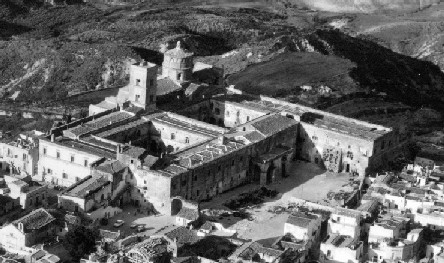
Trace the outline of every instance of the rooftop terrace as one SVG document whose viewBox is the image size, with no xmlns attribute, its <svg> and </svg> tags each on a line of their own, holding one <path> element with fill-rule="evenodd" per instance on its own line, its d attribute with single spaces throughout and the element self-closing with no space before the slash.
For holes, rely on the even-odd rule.
<svg viewBox="0 0 444 263">
<path fill-rule="evenodd" d="M 328 238 L 324 243 L 334 245 L 332 246 L 339 247 L 347 247 L 352 249 L 356 249 L 358 244 L 358 241 L 355 239 L 349 236 L 342 235 L 336 234 L 331 234 Z"/>
</svg>

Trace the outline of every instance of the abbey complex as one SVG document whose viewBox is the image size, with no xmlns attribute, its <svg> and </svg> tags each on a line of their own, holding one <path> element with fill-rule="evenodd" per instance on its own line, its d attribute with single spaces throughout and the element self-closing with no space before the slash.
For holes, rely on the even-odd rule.
<svg viewBox="0 0 444 263">
<path fill-rule="evenodd" d="M 397 155 L 400 144 L 398 134 L 392 129 L 267 97 L 257 97 L 242 95 L 203 96 L 191 106 L 175 112 L 160 111 L 155 107 L 160 82 L 180 87 L 190 82 L 193 68 L 192 54 L 184 50 L 179 42 L 176 47 L 166 52 L 160 75 L 157 65 L 143 61 L 130 66 L 130 83 L 114 97 L 109 97 L 99 104 L 90 105 L 88 117 L 54 128 L 33 147 L 38 148 L 36 169 L 32 171 L 34 179 L 68 187 L 58 202 L 63 208 L 74 211 L 90 211 L 87 195 L 96 202 L 108 200 L 107 206 L 129 203 L 167 214 L 176 214 L 184 203 L 206 200 L 241 185 L 255 182 L 266 185 L 286 176 L 286 172 L 292 160 L 301 159 L 315 163 L 332 172 L 343 172 L 362 176 L 384 166 Z"/>
</svg>

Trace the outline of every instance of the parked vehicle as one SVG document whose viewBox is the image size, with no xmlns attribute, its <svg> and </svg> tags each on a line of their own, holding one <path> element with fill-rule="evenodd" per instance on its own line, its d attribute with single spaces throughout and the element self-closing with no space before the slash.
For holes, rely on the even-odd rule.
<svg viewBox="0 0 444 263">
<path fill-rule="evenodd" d="M 116 221 L 113 226 L 115 227 L 119 227 L 123 225 L 124 223 L 124 221 L 122 220 L 116 220 Z"/>
</svg>

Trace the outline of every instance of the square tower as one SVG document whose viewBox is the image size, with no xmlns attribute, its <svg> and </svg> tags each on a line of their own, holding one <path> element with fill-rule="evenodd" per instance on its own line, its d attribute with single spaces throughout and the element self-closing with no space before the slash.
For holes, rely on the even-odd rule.
<svg viewBox="0 0 444 263">
<path fill-rule="evenodd" d="M 157 66 L 158 65 L 143 61 L 139 63 L 132 64 L 130 68 L 129 98 L 128 98 L 130 102 L 134 105 L 145 109 L 151 111 L 156 109 L 157 78 Z"/>
</svg>

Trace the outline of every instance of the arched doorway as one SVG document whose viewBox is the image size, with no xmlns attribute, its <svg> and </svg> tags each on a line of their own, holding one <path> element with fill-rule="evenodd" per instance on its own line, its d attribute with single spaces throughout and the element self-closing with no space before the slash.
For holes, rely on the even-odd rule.
<svg viewBox="0 0 444 263">
<path fill-rule="evenodd" d="M 182 200 L 178 199 L 179 198 L 174 198 L 171 203 L 171 215 L 174 216 L 172 215 L 177 215 L 182 208 Z"/>
<path fill-rule="evenodd" d="M 273 182 L 273 177 L 275 168 L 276 168 L 273 163 L 271 163 L 267 171 L 266 183 L 269 184 Z"/>
<path fill-rule="evenodd" d="M 288 156 L 287 158 L 287 156 L 283 156 L 281 160 L 282 164 L 281 162 L 282 172 L 282 177 L 287 177 L 286 170 L 286 165 Z"/>
</svg>

